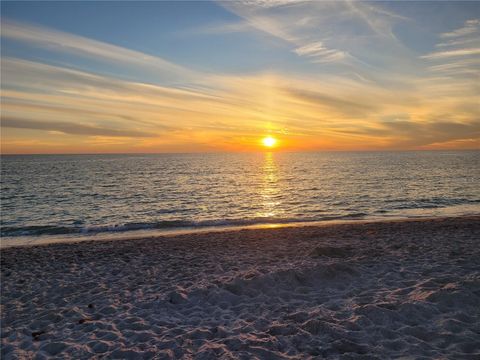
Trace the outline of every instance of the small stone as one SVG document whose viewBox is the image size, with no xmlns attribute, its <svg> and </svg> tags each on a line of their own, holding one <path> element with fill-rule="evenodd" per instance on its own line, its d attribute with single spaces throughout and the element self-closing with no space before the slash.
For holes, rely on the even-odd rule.
<svg viewBox="0 0 480 360">
<path fill-rule="evenodd" d="M 37 332 L 33 332 L 31 333 L 32 337 L 37 337 L 45 333 L 45 331 L 35 331 Z"/>
<path fill-rule="evenodd" d="M 84 319 L 79 319 L 78 322 L 78 324 L 82 324 L 88 321 L 92 321 L 92 319 L 90 318 L 82 318 Z"/>
<path fill-rule="evenodd" d="M 187 297 L 186 294 L 183 293 L 178 291 L 173 291 L 169 294 L 168 298 L 169 302 L 173 304 L 179 304 L 184 302 L 187 301 Z"/>
</svg>

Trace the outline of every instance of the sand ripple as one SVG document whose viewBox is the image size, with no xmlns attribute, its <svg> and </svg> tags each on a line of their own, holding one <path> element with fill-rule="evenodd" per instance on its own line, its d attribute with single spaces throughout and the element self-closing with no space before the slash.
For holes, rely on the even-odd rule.
<svg viewBox="0 0 480 360">
<path fill-rule="evenodd" d="M 478 218 L 459 218 L 431 221 L 420 221 L 243 231 L 127 241 L 92 242 L 3 249 L 2 254 L 2 359 L 46 358 L 179 359 L 304 359 L 313 358 L 352 359 L 421 358 L 480 359 L 480 223 Z"/>
</svg>

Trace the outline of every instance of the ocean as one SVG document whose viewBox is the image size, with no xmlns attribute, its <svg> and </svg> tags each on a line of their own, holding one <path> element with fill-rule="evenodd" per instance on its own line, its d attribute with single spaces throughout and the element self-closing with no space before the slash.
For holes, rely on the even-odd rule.
<svg viewBox="0 0 480 360">
<path fill-rule="evenodd" d="M 79 155 L 2 155 L 1 160 L 1 238 L 31 237 L 32 241 L 40 237 L 66 235 L 70 236 L 141 230 L 164 230 L 312 222 L 337 220 L 382 219 L 480 214 L 480 151 L 420 151 L 416 152 L 349 152 L 171 154 Z"/>
</svg>

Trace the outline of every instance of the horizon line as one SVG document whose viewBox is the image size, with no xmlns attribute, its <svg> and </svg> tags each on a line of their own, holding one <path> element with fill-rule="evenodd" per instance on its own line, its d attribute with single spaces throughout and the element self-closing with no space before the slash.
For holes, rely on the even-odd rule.
<svg viewBox="0 0 480 360">
<path fill-rule="evenodd" d="M 457 152 L 480 151 L 480 148 L 462 149 L 451 149 L 448 148 L 444 149 L 401 149 L 379 150 L 302 150 L 282 151 L 276 150 L 270 151 L 220 151 L 186 152 L 111 152 L 91 153 L 87 152 L 83 153 L 0 153 L 0 156 L 18 156 L 41 155 L 160 155 L 164 154 L 168 155 L 205 154 L 225 154 L 272 153 L 318 153 L 323 152 L 327 153 L 336 152 L 341 153 L 366 152 L 427 152 L 450 151 Z"/>
</svg>

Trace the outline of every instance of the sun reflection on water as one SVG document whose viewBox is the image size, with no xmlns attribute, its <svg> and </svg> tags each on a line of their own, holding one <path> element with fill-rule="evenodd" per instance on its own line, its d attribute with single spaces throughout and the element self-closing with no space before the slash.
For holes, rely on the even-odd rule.
<svg viewBox="0 0 480 360">
<path fill-rule="evenodd" d="M 258 212 L 256 216 L 263 217 L 274 217 L 279 215 L 278 207 L 280 203 L 279 199 L 281 195 L 281 190 L 279 186 L 278 166 L 275 160 L 274 153 L 270 152 L 264 153 L 264 159 L 262 169 L 262 175 L 259 191 L 259 193 L 261 200 L 262 211 Z"/>
</svg>

